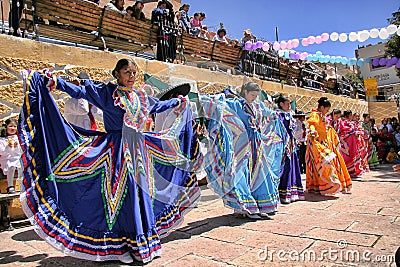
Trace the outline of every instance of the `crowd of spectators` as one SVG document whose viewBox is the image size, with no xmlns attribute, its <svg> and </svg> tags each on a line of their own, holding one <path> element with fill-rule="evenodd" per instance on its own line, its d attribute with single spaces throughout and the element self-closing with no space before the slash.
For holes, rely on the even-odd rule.
<svg viewBox="0 0 400 267">
<path fill-rule="evenodd" d="M 386 118 L 382 119 L 380 126 L 375 125 L 375 121 L 373 120 L 371 131 L 371 137 L 373 143 L 377 149 L 377 155 L 380 163 L 397 163 L 392 161 L 397 157 L 397 153 L 400 152 L 400 125 L 397 117 L 390 118 Z"/>
</svg>

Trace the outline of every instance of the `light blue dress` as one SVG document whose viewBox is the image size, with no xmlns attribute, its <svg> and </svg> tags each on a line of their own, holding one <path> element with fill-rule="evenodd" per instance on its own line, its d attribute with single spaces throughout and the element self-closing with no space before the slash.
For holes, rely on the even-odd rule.
<svg viewBox="0 0 400 267">
<path fill-rule="evenodd" d="M 214 96 L 202 96 L 201 101 L 204 107 L 204 113 L 209 122 L 207 126 L 210 140 L 207 153 L 204 160 L 209 186 L 217 194 L 222 197 L 225 205 L 234 209 L 244 211 L 252 214 L 276 212 L 279 200 L 278 188 L 279 182 L 279 175 L 282 162 L 283 148 L 282 140 L 277 133 L 284 129 L 274 110 L 269 109 L 261 102 L 257 101 L 248 105 L 243 98 L 227 98 L 222 94 Z"/>
</svg>

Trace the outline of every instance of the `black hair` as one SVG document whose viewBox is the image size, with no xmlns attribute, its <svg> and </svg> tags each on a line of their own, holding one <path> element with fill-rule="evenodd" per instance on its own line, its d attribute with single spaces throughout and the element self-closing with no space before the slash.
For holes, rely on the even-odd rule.
<svg viewBox="0 0 400 267">
<path fill-rule="evenodd" d="M 220 28 L 219 30 L 218 28 L 217 35 L 218 35 L 222 32 L 224 32 L 226 36 L 227 31 L 226 33 L 226 30 L 224 28 Z"/>
<path fill-rule="evenodd" d="M 130 64 L 134 64 L 132 65 L 136 66 L 136 64 L 132 59 L 122 58 L 124 59 L 120 59 L 117 63 L 113 71 L 112 72 L 113 77 L 117 79 L 116 74 L 118 72 L 124 67 Z"/>
<path fill-rule="evenodd" d="M 167 2 L 162 0 L 158 2 L 157 7 L 158 9 L 162 4 L 166 4 L 167 6 Z"/>
<path fill-rule="evenodd" d="M 278 95 L 280 96 L 276 99 L 275 98 L 275 102 L 278 106 L 278 108 L 282 108 L 280 106 L 280 103 L 283 103 L 290 100 L 286 97 L 282 95 Z"/>
<path fill-rule="evenodd" d="M 190 5 L 188 4 L 183 4 L 179 9 L 179 11 L 184 10 L 182 9 L 186 6 L 190 7 Z"/>
<path fill-rule="evenodd" d="M 333 119 L 333 116 L 339 114 L 341 114 L 341 110 L 337 109 L 333 109 L 331 113 L 330 113 L 327 115 Z"/>
<path fill-rule="evenodd" d="M 143 1 L 136 1 L 134 5 L 134 7 L 137 7 L 138 4 L 140 4 L 144 5 Z"/>
<path fill-rule="evenodd" d="M 8 136 L 7 131 L 7 127 L 10 123 L 14 123 L 17 124 L 17 121 L 15 119 L 11 118 L 10 118 L 6 120 L 0 129 L 0 136 L 2 137 L 6 137 Z"/>
<path fill-rule="evenodd" d="M 241 89 L 240 96 L 244 97 L 244 91 L 250 92 L 251 91 L 255 91 L 259 92 L 261 90 L 258 84 L 254 82 L 249 82 L 244 84 L 243 84 Z"/>
<path fill-rule="evenodd" d="M 133 6 L 128 6 L 126 9 L 127 13 L 129 11 L 135 12 L 133 11 L 135 10 Z"/>
<path fill-rule="evenodd" d="M 364 119 L 368 117 L 370 115 L 368 113 L 364 113 L 363 116 Z"/>
<path fill-rule="evenodd" d="M 118 0 L 112 0 L 111 2 L 118 10 L 122 11 L 124 9 L 123 7 L 123 5 L 120 9 L 117 4 L 118 4 Z"/>
<path fill-rule="evenodd" d="M 195 12 L 193 16 L 195 17 L 200 15 L 200 13 L 196 12 L 196 14 Z"/>
<path fill-rule="evenodd" d="M 345 110 L 343 113 L 343 117 L 348 118 L 351 114 L 352 116 L 352 111 L 350 110 Z"/>
<path fill-rule="evenodd" d="M 321 97 L 318 101 L 318 108 L 322 107 L 320 106 L 325 107 L 331 107 L 331 103 L 329 101 L 327 97 Z"/>
</svg>

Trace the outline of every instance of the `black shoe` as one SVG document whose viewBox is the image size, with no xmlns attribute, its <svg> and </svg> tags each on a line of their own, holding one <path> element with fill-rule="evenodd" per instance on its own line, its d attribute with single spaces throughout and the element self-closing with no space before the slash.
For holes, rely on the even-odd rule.
<svg viewBox="0 0 400 267">
<path fill-rule="evenodd" d="M 7 193 L 9 194 L 16 193 L 14 186 L 9 186 L 11 187 L 7 187 Z"/>
</svg>

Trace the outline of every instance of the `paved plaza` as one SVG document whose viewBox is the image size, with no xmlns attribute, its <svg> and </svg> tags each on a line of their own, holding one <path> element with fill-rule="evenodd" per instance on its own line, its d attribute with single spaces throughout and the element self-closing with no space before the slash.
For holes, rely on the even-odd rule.
<svg viewBox="0 0 400 267">
<path fill-rule="evenodd" d="M 394 252 L 400 245 L 400 173 L 394 173 L 388 165 L 384 165 L 366 174 L 361 178 L 353 180 L 354 189 L 352 194 L 341 195 L 339 198 L 325 197 L 315 194 L 306 194 L 306 201 L 279 206 L 279 212 L 269 220 L 255 220 L 240 218 L 233 214 L 232 210 L 224 207 L 221 200 L 210 191 L 206 186 L 202 186 L 202 197 L 198 206 L 186 216 L 182 225 L 174 232 L 162 241 L 163 255 L 145 266 L 270 266 L 394 266 Z M 0 232 L 0 266 L 124 266 L 119 262 L 99 263 L 76 259 L 63 254 L 39 238 L 29 225 L 21 225 L 13 231 Z M 135 263 L 129 266 L 140 266 L 143 264 Z"/>
</svg>

